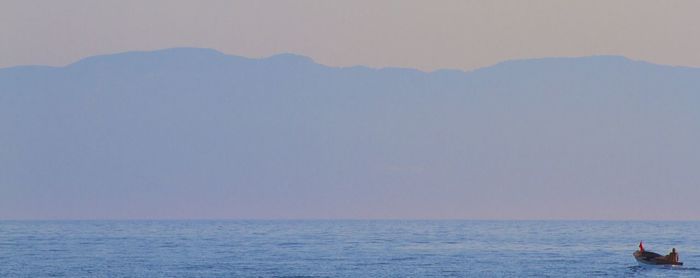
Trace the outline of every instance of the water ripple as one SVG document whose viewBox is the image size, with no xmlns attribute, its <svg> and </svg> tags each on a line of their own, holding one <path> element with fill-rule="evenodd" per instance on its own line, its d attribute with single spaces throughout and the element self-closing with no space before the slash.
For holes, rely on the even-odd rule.
<svg viewBox="0 0 700 278">
<path fill-rule="evenodd" d="M 593 277 L 612 276 L 659 277 L 671 275 L 677 277 L 700 277 L 700 222 L 686 222 L 538 221 L 45 221 L 0 221 L 0 277 L 388 277 L 575 277 L 580 276 Z M 639 239 L 644 239 L 648 249 L 663 253 L 672 247 L 678 248 L 685 267 L 651 268 L 638 266 L 631 255 Z"/>
</svg>

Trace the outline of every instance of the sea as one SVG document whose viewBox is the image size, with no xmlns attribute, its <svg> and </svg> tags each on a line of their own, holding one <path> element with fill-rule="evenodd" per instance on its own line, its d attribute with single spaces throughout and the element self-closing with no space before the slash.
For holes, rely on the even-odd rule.
<svg viewBox="0 0 700 278">
<path fill-rule="evenodd" d="M 369 220 L 236 220 L 140 221 L 0 221 L 0 277 L 700 277 L 700 222 L 584 221 Z M 675 246 L 686 265 L 680 267 L 640 267 L 632 256 L 641 239 L 648 250 L 666 254 Z"/>
</svg>

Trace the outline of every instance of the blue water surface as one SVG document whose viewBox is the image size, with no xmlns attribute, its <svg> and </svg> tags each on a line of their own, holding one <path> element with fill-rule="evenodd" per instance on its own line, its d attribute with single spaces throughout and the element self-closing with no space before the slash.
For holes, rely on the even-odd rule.
<svg viewBox="0 0 700 278">
<path fill-rule="evenodd" d="M 603 276 L 626 277 L 700 277 L 700 222 L 528 221 L 418 221 L 311 220 L 307 221 L 0 221 L 0 277 L 527 277 Z M 631 255 L 642 238 L 648 250 L 666 254 L 673 246 L 678 249 L 685 266 L 671 268 L 639 267 Z"/>
</svg>

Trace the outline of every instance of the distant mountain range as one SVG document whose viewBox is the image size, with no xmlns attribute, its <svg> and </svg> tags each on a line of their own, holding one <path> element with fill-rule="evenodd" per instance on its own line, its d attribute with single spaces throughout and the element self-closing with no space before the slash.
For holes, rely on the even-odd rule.
<svg viewBox="0 0 700 278">
<path fill-rule="evenodd" d="M 699 219 L 700 173 L 700 69 L 657 65 L 614 56 L 539 59 L 510 61 L 470 72 L 447 70 L 428 72 L 401 68 L 327 67 L 300 55 L 283 54 L 257 60 L 234 56 L 207 49 L 181 48 L 147 52 L 131 52 L 87 58 L 65 67 L 26 66 L 0 69 L 0 218 L 334 218 L 643 219 Z"/>
</svg>

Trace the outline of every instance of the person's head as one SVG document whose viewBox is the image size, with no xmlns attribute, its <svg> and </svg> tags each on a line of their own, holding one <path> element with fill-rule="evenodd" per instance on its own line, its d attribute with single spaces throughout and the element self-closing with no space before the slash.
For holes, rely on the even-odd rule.
<svg viewBox="0 0 700 278">
<path fill-rule="evenodd" d="M 674 248 L 672 248 L 672 252 L 675 253 L 676 253 L 676 249 Z"/>
</svg>

